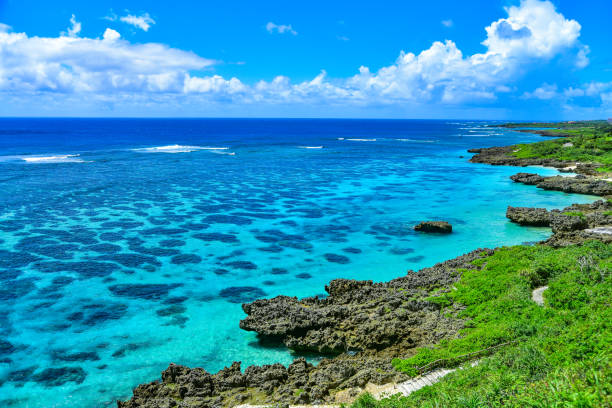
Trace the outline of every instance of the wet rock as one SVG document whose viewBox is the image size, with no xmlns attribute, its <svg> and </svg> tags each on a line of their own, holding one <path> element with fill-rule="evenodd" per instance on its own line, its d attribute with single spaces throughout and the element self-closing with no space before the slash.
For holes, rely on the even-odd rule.
<svg viewBox="0 0 612 408">
<path fill-rule="evenodd" d="M 417 231 L 431 233 L 452 233 L 452 225 L 447 222 L 443 221 L 423 221 L 414 227 L 414 230 Z"/>
<path fill-rule="evenodd" d="M 543 227 L 550 226 L 551 216 L 547 209 L 541 208 L 519 207 L 508 206 L 506 213 L 506 217 L 517 224 L 529 226 L 538 226 Z"/>
<path fill-rule="evenodd" d="M 528 185 L 536 185 L 544 180 L 545 178 L 537 174 L 531 173 L 517 173 L 517 174 L 510 176 L 510 177 L 513 181 L 522 183 Z"/>
</svg>

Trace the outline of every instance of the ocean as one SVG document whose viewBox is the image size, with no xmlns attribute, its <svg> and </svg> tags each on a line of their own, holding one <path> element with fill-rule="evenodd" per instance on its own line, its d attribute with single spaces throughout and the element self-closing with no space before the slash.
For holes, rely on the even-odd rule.
<svg viewBox="0 0 612 408">
<path fill-rule="evenodd" d="M 116 398 L 127 399 L 135 385 L 157 379 L 170 362 L 203 367 L 212 373 L 237 360 L 244 364 L 290 363 L 297 355 L 281 347 L 258 344 L 255 334 L 240 330 L 241 303 L 275 295 L 324 296 L 324 285 L 333 278 L 387 280 L 479 248 L 535 242 L 550 236 L 549 228 L 519 227 L 504 218 L 507 205 L 559 208 L 578 202 L 590 202 L 595 198 L 549 191 L 511 182 L 509 176 L 521 170 L 553 175 L 553 169 L 501 167 L 469 163 L 467 149 L 543 140 L 540 136 L 484 126 L 491 122 L 404 120 L 174 119 L 0 119 L 0 298 L 3 310 L 0 316 L 0 404 L 4 407 L 114 407 Z M 454 226 L 450 236 L 414 233 L 412 226 L 422 220 L 447 220 Z"/>
</svg>

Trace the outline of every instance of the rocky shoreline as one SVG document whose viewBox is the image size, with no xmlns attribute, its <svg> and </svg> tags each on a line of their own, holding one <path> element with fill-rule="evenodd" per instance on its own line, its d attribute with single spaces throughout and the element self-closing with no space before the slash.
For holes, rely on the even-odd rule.
<svg viewBox="0 0 612 408">
<path fill-rule="evenodd" d="M 561 171 L 572 172 L 584 175 L 594 176 L 598 175 L 597 169 L 601 165 L 590 163 L 584 163 L 547 158 L 521 158 L 513 156 L 514 146 L 503 146 L 501 147 L 481 148 L 469 149 L 467 152 L 476 154 L 470 159 L 470 162 L 494 165 L 517 166 L 515 167 L 537 166 L 552 167 Z"/>
<path fill-rule="evenodd" d="M 453 316 L 441 314 L 437 296 L 452 290 L 452 285 L 460 279 L 464 269 L 477 269 L 471 261 L 493 254 L 491 249 L 479 249 L 462 256 L 384 283 L 340 279 L 334 280 L 325 287 L 329 296 L 325 298 L 311 297 L 302 299 L 284 296 L 259 300 L 242 306 L 248 316 L 240 322 L 241 328 L 258 332 L 261 339 L 280 341 L 293 350 L 338 353 L 335 357 L 323 359 L 316 367 L 298 358 L 287 368 L 279 364 L 249 367 L 241 371 L 241 363 L 237 362 L 213 375 L 200 368 L 191 368 L 172 364 L 162 374 L 162 381 L 141 385 L 135 389 L 131 400 L 117 403 L 119 408 L 148 407 L 224 407 L 247 403 L 254 404 L 273 403 L 277 404 L 334 403 L 349 402 L 362 392 L 368 384 L 382 384 L 407 380 L 406 376 L 392 368 L 391 360 L 397 357 L 408 358 L 416 347 L 437 343 L 440 339 L 454 337 L 463 326 L 463 321 Z"/>
<path fill-rule="evenodd" d="M 240 363 L 236 362 L 215 374 L 211 374 L 200 368 L 193 368 L 172 364 L 162 374 L 162 380 L 138 386 L 129 401 L 118 401 L 118 408 L 205 407 L 228 407 L 244 404 L 304 404 L 349 403 L 369 385 L 403 381 L 408 377 L 392 368 L 392 358 L 409 358 L 417 347 L 438 343 L 442 339 L 455 337 L 465 322 L 456 316 L 462 306 L 453 305 L 453 312 L 442 314 L 443 293 L 451 291 L 465 269 L 478 269 L 472 261 L 494 254 L 492 249 L 479 249 L 469 253 L 387 282 L 380 283 L 342 279 L 333 280 L 326 286 L 327 298 L 311 297 L 302 299 L 284 296 L 259 300 L 242 305 L 247 317 L 240 322 L 241 329 L 257 332 L 260 340 L 281 343 L 292 350 L 314 352 L 333 355 L 314 366 L 302 358 L 296 360 L 288 367 L 278 364 L 248 367 L 242 372 Z M 550 211 L 540 208 L 508 207 L 507 218 L 521 225 L 550 226 L 554 234 L 542 243 L 555 247 L 596 239 L 612 243 L 612 202 L 609 198 L 589 204 L 576 204 L 561 210 Z M 539 165 L 571 170 L 580 174 L 574 177 L 544 177 L 531 173 L 519 173 L 511 177 L 514 181 L 544 189 L 601 196 L 612 196 L 612 183 L 595 176 L 598 165 L 537 158 L 522 159 L 511 155 L 513 146 L 470 150 L 474 155 L 469 161 L 497 165 L 528 166 Z"/>
</svg>

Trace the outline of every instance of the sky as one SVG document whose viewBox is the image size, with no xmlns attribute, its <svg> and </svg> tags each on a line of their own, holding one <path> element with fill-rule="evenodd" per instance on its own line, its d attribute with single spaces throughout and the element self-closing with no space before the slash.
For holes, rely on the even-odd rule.
<svg viewBox="0 0 612 408">
<path fill-rule="evenodd" d="M 540 0 L 318 1 L 164 1 L 0 0 L 0 116 L 171 117 L 307 117 L 555 120 L 612 118 L 612 2 L 608 0 Z"/>
</svg>

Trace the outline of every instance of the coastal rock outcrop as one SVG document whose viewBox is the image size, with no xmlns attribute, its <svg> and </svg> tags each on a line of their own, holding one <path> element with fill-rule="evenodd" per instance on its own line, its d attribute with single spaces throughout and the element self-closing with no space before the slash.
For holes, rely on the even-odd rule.
<svg viewBox="0 0 612 408">
<path fill-rule="evenodd" d="M 522 172 L 514 175 L 510 176 L 510 179 L 516 182 L 522 183 L 528 185 L 536 185 L 541 182 L 544 181 L 545 177 L 539 175 L 534 173 L 528 173 Z"/>
<path fill-rule="evenodd" d="M 257 332 L 260 337 L 281 342 L 291 349 L 324 353 L 337 353 L 353 350 L 381 349 L 400 344 L 408 348 L 444 337 L 457 329 L 457 322 L 438 313 L 439 305 L 426 299 L 428 291 L 435 287 L 446 287 L 461 277 L 458 268 L 474 269 L 471 261 L 483 255 L 480 250 L 441 264 L 383 283 L 338 279 L 331 281 L 326 287 L 329 296 L 325 298 L 312 297 L 300 299 L 294 297 L 280 296 L 270 299 L 261 299 L 242 306 L 248 316 L 240 322 L 240 327 L 245 330 Z"/>
<path fill-rule="evenodd" d="M 539 188 L 547 190 L 562 191 L 568 193 L 573 193 L 594 195 L 601 196 L 612 195 L 612 183 L 606 180 L 582 175 L 578 175 L 574 177 L 565 177 L 561 176 L 543 177 L 537 174 L 531 173 L 518 173 L 510 177 L 513 181 L 531 185 L 535 185 Z"/>
<path fill-rule="evenodd" d="M 596 239 L 606 242 L 612 242 L 612 234 L 607 234 L 608 229 L 612 229 L 612 200 L 599 200 L 589 204 L 575 204 L 560 210 L 555 209 L 550 211 L 542 208 L 516 207 L 509 206 L 506 215 L 510 220 L 521 225 L 540 226 L 550 226 L 554 234 L 544 243 L 557 247 L 580 243 L 590 239 Z"/>
<path fill-rule="evenodd" d="M 543 227 L 550 226 L 550 215 L 549 211 L 543 208 L 517 207 L 508 206 L 506 214 L 506 217 L 517 224 L 529 226 L 539 226 Z"/>
<path fill-rule="evenodd" d="M 414 227 L 414 230 L 417 231 L 431 233 L 452 233 L 452 225 L 445 221 L 423 221 Z"/>
<path fill-rule="evenodd" d="M 480 268 L 471 261 L 493 254 L 493 249 L 479 249 L 456 258 L 384 283 L 339 279 L 331 281 L 325 288 L 329 296 L 323 299 L 312 297 L 301 299 L 284 296 L 256 301 L 242 306 L 248 315 L 240 324 L 243 329 L 256 331 L 262 340 L 278 340 L 292 349 L 339 353 L 332 358 L 323 358 L 316 367 L 300 357 L 286 368 L 279 364 L 249 367 L 242 371 L 240 363 L 236 362 L 215 374 L 211 374 L 200 368 L 190 368 L 173 364 L 161 374 L 163 380 L 137 386 L 130 401 L 118 402 L 118 408 L 201 407 L 217 407 L 244 404 L 300 404 L 334 402 L 337 394 L 357 396 L 368 383 L 377 384 L 406 380 L 406 376 L 392 368 L 392 358 L 411 356 L 415 347 L 435 343 L 441 339 L 455 336 L 463 326 L 463 321 L 453 313 L 441 315 L 439 303 L 431 300 L 432 293 L 438 296 L 451 290 L 452 285 L 461 278 L 463 270 Z M 457 304 L 451 310 L 460 311 L 461 307 Z"/>
<path fill-rule="evenodd" d="M 469 161 L 473 163 L 481 163 L 495 165 L 517 166 L 522 167 L 538 165 L 559 168 L 563 168 L 576 163 L 572 162 L 567 162 L 554 159 L 538 158 L 519 158 L 512 155 L 514 146 L 503 146 L 501 147 L 497 147 L 473 149 L 468 150 L 469 153 L 476 153 Z"/>
</svg>

